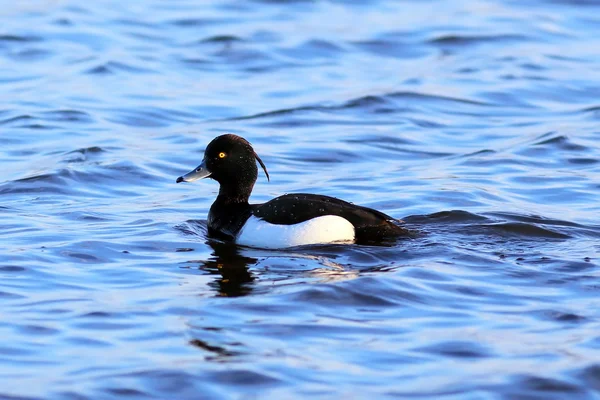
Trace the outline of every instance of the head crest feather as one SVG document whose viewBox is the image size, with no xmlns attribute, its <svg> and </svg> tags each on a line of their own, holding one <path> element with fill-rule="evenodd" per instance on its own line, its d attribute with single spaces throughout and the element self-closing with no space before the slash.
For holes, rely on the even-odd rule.
<svg viewBox="0 0 600 400">
<path fill-rule="evenodd" d="M 259 156 L 254 151 L 254 155 L 256 159 L 259 163 L 264 171 L 269 182 L 270 182 L 270 179 L 269 174 L 267 170 L 265 165 Z"/>
</svg>

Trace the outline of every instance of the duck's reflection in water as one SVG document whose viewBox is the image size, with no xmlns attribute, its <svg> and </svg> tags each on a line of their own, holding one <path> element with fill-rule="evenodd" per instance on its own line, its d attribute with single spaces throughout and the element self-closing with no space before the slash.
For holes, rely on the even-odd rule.
<svg viewBox="0 0 600 400">
<path fill-rule="evenodd" d="M 238 246 L 232 243 L 226 243 L 210 240 L 206 242 L 214 250 L 212 256 L 209 260 L 202 262 L 199 268 L 212 274 L 222 276 L 209 284 L 222 296 L 234 297 L 247 295 L 251 293 L 253 289 L 253 282 L 255 278 L 249 269 L 249 266 L 256 264 L 258 259 L 242 255 Z"/>
<path fill-rule="evenodd" d="M 276 250 L 253 249 L 239 246 L 231 242 L 223 242 L 212 239 L 206 240 L 206 220 L 190 220 L 176 228 L 188 235 L 205 239 L 205 243 L 211 247 L 213 251 L 209 260 L 190 260 L 197 268 L 210 274 L 220 276 L 208 284 L 221 296 L 235 297 L 249 295 L 258 288 L 257 274 L 274 283 L 279 282 L 285 282 L 286 278 L 293 279 L 300 277 L 323 283 L 343 280 L 354 279 L 363 271 L 371 270 L 370 266 L 366 268 L 348 268 L 336 261 L 341 257 L 364 259 L 363 253 L 368 252 L 369 247 L 337 244 L 306 246 L 302 247 Z"/>
</svg>

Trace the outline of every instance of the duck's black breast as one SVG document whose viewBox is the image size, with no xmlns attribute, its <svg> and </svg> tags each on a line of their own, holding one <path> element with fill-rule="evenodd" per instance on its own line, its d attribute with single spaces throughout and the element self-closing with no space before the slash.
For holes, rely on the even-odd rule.
<svg viewBox="0 0 600 400">
<path fill-rule="evenodd" d="M 227 203 L 216 201 L 211 207 L 208 217 L 208 232 L 211 237 L 227 240 L 231 240 L 235 238 L 252 213 L 252 208 L 247 202 L 237 203 Z"/>
<path fill-rule="evenodd" d="M 283 195 L 263 204 L 251 205 L 253 215 L 269 223 L 284 225 L 290 225 L 300 223 L 319 216 L 332 215 L 339 216 L 346 219 L 354 226 L 357 241 L 363 241 L 378 240 L 385 237 L 404 236 L 410 235 L 408 230 L 398 225 L 399 221 L 388 215 L 373 209 L 352 204 L 336 198 L 322 195 L 300 193 Z"/>
</svg>

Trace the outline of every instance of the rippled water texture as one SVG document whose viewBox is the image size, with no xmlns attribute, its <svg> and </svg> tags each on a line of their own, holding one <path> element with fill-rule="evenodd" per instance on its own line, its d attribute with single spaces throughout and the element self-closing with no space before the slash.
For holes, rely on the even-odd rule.
<svg viewBox="0 0 600 400">
<path fill-rule="evenodd" d="M 0 399 L 383 398 L 492 399 L 600 398 L 600 3 L 595 1 L 476 1 L 122 1 L 29 0 L 4 3 L 0 11 Z M 218 187 L 211 181 L 175 185 L 175 178 L 198 164 L 207 142 L 222 132 L 240 133 L 251 141 L 271 172 L 271 184 L 261 175 L 252 198 L 257 203 L 288 192 L 323 193 L 382 210 L 420 231 L 418 237 L 386 246 L 320 246 L 283 251 L 252 250 L 206 240 L 206 215 Z"/>
</svg>

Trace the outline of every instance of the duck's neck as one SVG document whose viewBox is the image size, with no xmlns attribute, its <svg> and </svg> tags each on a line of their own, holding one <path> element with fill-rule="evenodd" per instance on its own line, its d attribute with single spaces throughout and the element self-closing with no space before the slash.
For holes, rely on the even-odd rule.
<svg viewBox="0 0 600 400">
<path fill-rule="evenodd" d="M 251 187 L 241 191 L 239 186 L 235 189 L 231 187 L 221 185 L 218 196 L 210 208 L 208 216 L 208 229 L 209 235 L 223 239 L 229 240 L 234 239 L 244 224 L 251 214 L 251 207 L 248 202 L 251 191 Z"/>
<path fill-rule="evenodd" d="M 220 190 L 215 203 L 228 204 L 232 204 L 247 203 L 253 188 L 254 182 L 249 185 L 244 185 L 237 183 L 235 184 L 220 184 Z"/>
</svg>

